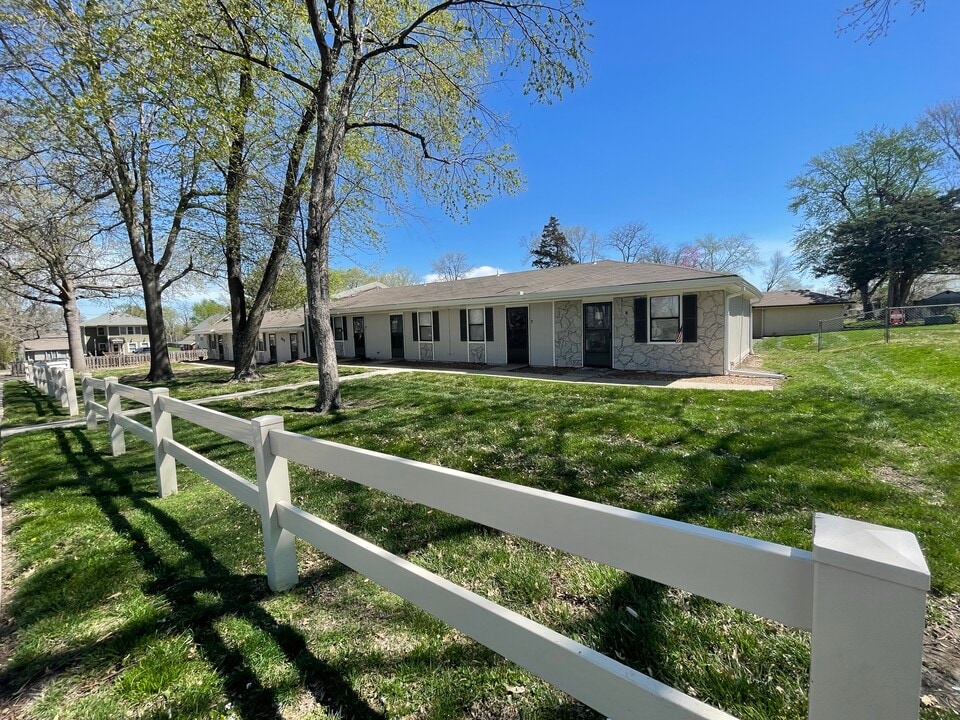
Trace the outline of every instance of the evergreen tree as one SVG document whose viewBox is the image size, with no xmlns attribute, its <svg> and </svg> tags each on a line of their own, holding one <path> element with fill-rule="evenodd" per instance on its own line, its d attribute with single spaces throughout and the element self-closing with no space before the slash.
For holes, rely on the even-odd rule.
<svg viewBox="0 0 960 720">
<path fill-rule="evenodd" d="M 562 230 L 556 217 L 551 216 L 542 231 L 539 239 L 530 249 L 530 254 L 532 258 L 532 266 L 536 268 L 545 268 L 576 264 L 573 253 L 573 249 Z"/>
</svg>

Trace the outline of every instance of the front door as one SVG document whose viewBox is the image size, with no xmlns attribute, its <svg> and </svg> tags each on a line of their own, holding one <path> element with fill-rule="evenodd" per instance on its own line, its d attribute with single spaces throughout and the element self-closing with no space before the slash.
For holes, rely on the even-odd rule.
<svg viewBox="0 0 960 720">
<path fill-rule="evenodd" d="M 528 308 L 524 307 L 506 308 L 506 320 L 507 332 L 506 336 L 507 350 L 507 361 L 511 364 L 517 363 L 524 364 L 529 364 L 528 315 Z"/>
<path fill-rule="evenodd" d="M 289 336 L 291 357 L 291 361 L 297 361 L 299 358 L 299 333 L 290 333 Z"/>
<path fill-rule="evenodd" d="M 355 351 L 355 357 L 359 359 L 366 359 L 364 331 L 364 317 L 354 317 L 352 320 L 353 324 Z"/>
<path fill-rule="evenodd" d="M 276 338 L 276 334 L 272 333 L 268 335 L 268 343 L 270 362 L 273 363 L 277 363 L 277 353 Z"/>
<path fill-rule="evenodd" d="M 404 353 L 403 318 L 403 315 L 390 315 L 391 344 L 391 357 L 397 359 L 404 359 Z"/>
<path fill-rule="evenodd" d="M 584 352 L 584 367 L 612 367 L 612 303 L 607 302 L 583 304 Z"/>
</svg>

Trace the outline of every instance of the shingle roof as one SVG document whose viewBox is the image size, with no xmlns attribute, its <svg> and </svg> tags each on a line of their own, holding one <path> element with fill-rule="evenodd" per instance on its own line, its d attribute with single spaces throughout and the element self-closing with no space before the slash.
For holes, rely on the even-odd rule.
<svg viewBox="0 0 960 720">
<path fill-rule="evenodd" d="M 68 350 L 68 339 L 66 335 L 57 335 L 55 336 L 46 336 L 22 341 L 22 347 L 25 352 L 31 352 L 53 350 Z"/>
<path fill-rule="evenodd" d="M 111 311 L 91 319 L 81 322 L 81 326 L 85 327 L 100 326 L 108 326 L 112 325 L 119 326 L 135 326 L 146 325 L 147 321 L 144 317 L 138 317 L 117 311 Z"/>
<path fill-rule="evenodd" d="M 777 307 L 834 304 L 845 304 L 849 302 L 839 297 L 814 292 L 807 290 L 791 290 L 789 291 L 772 291 L 763 293 L 761 300 L 755 303 L 752 307 Z"/>
<path fill-rule="evenodd" d="M 298 327 L 304 324 L 304 308 L 296 308 L 283 310 L 267 311 L 260 326 L 262 331 L 284 328 Z M 206 332 L 220 334 L 232 333 L 232 323 L 229 314 L 227 316 L 207 329 Z"/>
<path fill-rule="evenodd" d="M 678 266 L 642 263 L 631 263 L 605 260 L 594 263 L 581 264 L 410 286 L 387 288 L 373 288 L 354 296 L 334 299 L 333 306 L 335 311 L 353 310 L 377 307 L 423 306 L 480 299 L 487 300 L 501 298 L 505 301 L 514 301 L 521 295 L 534 299 L 541 294 L 568 293 L 572 296 L 584 291 L 601 289 L 616 293 L 617 287 L 672 282 L 711 279 L 739 279 L 736 274 L 712 272 Z"/>
<path fill-rule="evenodd" d="M 218 323 L 225 320 L 229 320 L 231 314 L 227 313 L 217 313 L 206 318 L 194 327 L 190 329 L 189 334 L 192 335 L 199 333 L 204 333 L 208 332 Z"/>
</svg>

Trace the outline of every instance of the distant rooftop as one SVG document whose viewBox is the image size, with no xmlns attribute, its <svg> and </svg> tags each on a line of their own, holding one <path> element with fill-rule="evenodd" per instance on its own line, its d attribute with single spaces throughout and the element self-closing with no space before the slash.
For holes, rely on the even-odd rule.
<svg viewBox="0 0 960 720">
<path fill-rule="evenodd" d="M 110 311 L 89 320 L 83 321 L 80 324 L 85 327 L 102 326 L 135 326 L 146 325 L 146 318 L 134 316 L 118 311 Z"/>
<path fill-rule="evenodd" d="M 776 291 L 764 292 L 761 299 L 752 305 L 755 307 L 778 307 L 835 304 L 848 304 L 848 301 L 838 297 L 819 293 L 808 290 L 790 290 L 788 291 Z"/>
</svg>

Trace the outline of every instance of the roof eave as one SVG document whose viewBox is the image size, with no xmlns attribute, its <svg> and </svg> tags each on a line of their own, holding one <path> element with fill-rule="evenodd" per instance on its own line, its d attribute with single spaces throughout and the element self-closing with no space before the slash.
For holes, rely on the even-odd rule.
<svg viewBox="0 0 960 720">
<path fill-rule="evenodd" d="M 743 293 L 758 299 L 762 295 L 758 289 L 737 275 L 653 282 L 569 290 L 562 290 L 528 293 L 519 292 L 513 295 L 497 295 L 463 299 L 441 300 L 357 306 L 342 305 L 331 307 L 331 313 L 366 312 L 383 312 L 404 309 L 429 309 L 489 305 L 507 305 L 520 303 L 635 295 L 666 292 L 673 290 L 687 291 L 694 290 L 723 290 L 736 293 Z"/>
</svg>

